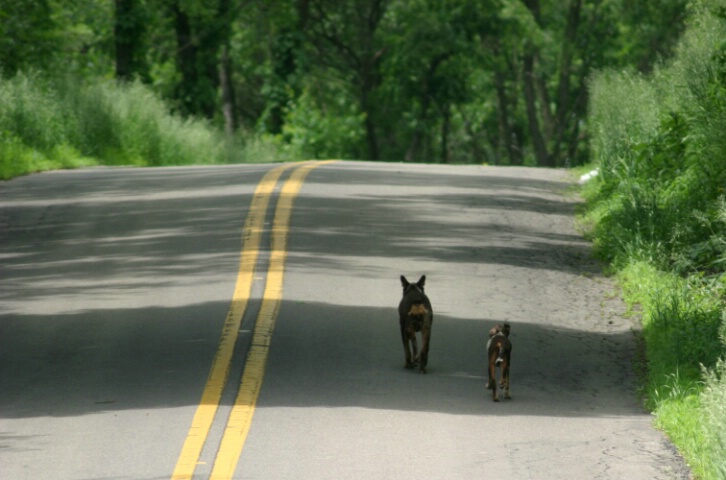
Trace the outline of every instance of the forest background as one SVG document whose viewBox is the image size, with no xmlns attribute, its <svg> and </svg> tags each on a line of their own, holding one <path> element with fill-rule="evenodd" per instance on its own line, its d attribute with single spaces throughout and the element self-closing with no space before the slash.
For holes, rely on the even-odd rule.
<svg viewBox="0 0 726 480">
<path fill-rule="evenodd" d="M 326 158 L 579 168 L 581 172 L 597 167 L 598 175 L 581 189 L 587 201 L 581 213 L 582 224 L 642 324 L 642 396 L 656 423 L 676 444 L 697 479 L 726 479 L 726 316 L 726 0 L 564 0 L 113 0 L 0 0 L 0 179 L 40 170 L 91 165 L 155 166 L 208 163 L 271 162 Z"/>
<path fill-rule="evenodd" d="M 0 173 L 7 178 L 12 171 L 47 162 L 65 164 L 84 157 L 88 163 L 153 165 L 327 158 L 511 165 L 567 166 L 584 164 L 588 159 L 586 118 L 588 78 L 595 69 L 630 67 L 649 72 L 659 57 L 670 54 L 684 24 L 686 0 L 629 1 L 619 0 L 544 2 L 537 0 L 114 0 L 0 0 L 0 67 L 2 74 L 0 128 L 5 152 L 0 150 Z M 10 156 L 25 158 L 13 167 L 5 164 Z M 184 137 L 210 145 L 195 148 Z"/>
</svg>

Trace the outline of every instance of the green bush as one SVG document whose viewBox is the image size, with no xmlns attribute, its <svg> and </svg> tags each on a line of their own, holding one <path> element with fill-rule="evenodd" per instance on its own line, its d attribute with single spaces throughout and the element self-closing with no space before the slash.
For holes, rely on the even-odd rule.
<svg viewBox="0 0 726 480">
<path fill-rule="evenodd" d="M 607 211 L 601 210 L 603 221 L 599 223 L 599 246 L 606 258 L 621 264 L 633 255 L 640 259 L 650 259 L 664 268 L 682 264 L 683 252 L 715 231 L 723 233 L 723 226 L 717 215 L 717 202 L 726 184 L 726 37 L 723 18 L 716 14 L 724 0 L 705 0 L 694 4 L 690 25 L 673 61 L 660 67 L 649 78 L 630 73 L 604 72 L 595 76 L 591 84 L 590 126 L 593 133 L 592 151 L 601 169 L 599 198 L 608 203 Z M 698 268 L 717 259 L 701 255 L 689 268 Z"/>
<path fill-rule="evenodd" d="M 227 137 L 205 121 L 193 118 L 183 118 L 170 112 L 166 104 L 145 86 L 139 83 L 121 83 L 106 80 L 82 81 L 74 77 L 46 78 L 39 75 L 22 73 L 8 79 L 0 79 L 0 175 L 5 179 L 35 171 L 58 168 L 72 168 L 91 164 L 152 166 L 231 163 L 292 159 L 292 155 L 282 156 L 280 147 L 269 149 L 264 157 L 256 155 L 259 145 L 252 138 L 248 152 L 241 137 Z"/>
<path fill-rule="evenodd" d="M 364 137 L 364 115 L 358 112 L 354 104 L 343 92 L 339 92 L 337 104 L 327 106 L 329 111 L 322 110 L 311 93 L 306 91 L 298 99 L 288 110 L 283 128 L 282 137 L 287 148 L 296 156 L 303 158 L 349 158 Z"/>
<path fill-rule="evenodd" d="M 726 457 L 724 453 L 726 449 L 726 412 L 726 361 L 720 360 L 714 369 L 704 369 L 705 388 L 702 395 L 702 406 L 701 413 L 704 420 L 704 430 L 706 435 L 708 450 L 705 456 L 709 464 L 707 468 L 713 473 L 713 478 L 726 479 Z M 723 341 L 726 342 L 726 338 L 722 337 Z"/>
<path fill-rule="evenodd" d="M 687 371 L 689 376 L 697 376 L 701 366 L 710 368 L 714 366 L 722 352 L 722 347 L 718 334 L 721 323 L 721 311 L 718 304 L 697 298 L 698 291 L 691 286 L 679 284 L 663 291 L 654 292 L 652 306 L 648 313 L 649 319 L 646 324 L 644 334 L 652 352 L 651 358 L 670 371 Z"/>
<path fill-rule="evenodd" d="M 648 373 L 644 389 L 647 405 L 656 413 L 656 421 L 686 457 L 696 477 L 726 479 L 726 383 L 724 379 L 726 348 L 724 301 L 726 297 L 726 65 L 726 0 L 696 0 L 691 4 L 689 24 L 672 60 L 657 67 L 651 75 L 644 76 L 626 72 L 603 72 L 592 77 L 589 125 L 592 133 L 591 150 L 601 173 L 584 192 L 589 200 L 585 218 L 597 250 L 617 271 L 628 302 L 641 304 Z"/>
<path fill-rule="evenodd" d="M 26 144 L 42 150 L 50 149 L 57 145 L 68 142 L 66 118 L 68 114 L 65 110 L 57 92 L 52 88 L 48 82 L 35 75 L 18 75 L 9 80 L 0 80 L 0 131 L 7 136 L 11 136 Z"/>
</svg>

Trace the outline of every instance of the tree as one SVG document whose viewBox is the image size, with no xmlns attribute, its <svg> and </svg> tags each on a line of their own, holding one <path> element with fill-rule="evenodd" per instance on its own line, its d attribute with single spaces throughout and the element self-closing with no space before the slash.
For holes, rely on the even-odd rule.
<svg viewBox="0 0 726 480">
<path fill-rule="evenodd" d="M 137 75 L 148 80 L 148 73 L 145 62 L 143 38 L 145 34 L 145 27 L 147 23 L 144 7 L 141 0 L 115 0 L 114 25 L 115 57 L 115 63 L 116 77 L 123 80 L 128 80 Z"/>
<path fill-rule="evenodd" d="M 37 67 L 51 62 L 54 54 L 57 50 L 57 42 L 61 40 L 50 4 L 47 0 L 1 0 L 0 5 L 0 73 L 11 75 L 22 69 Z"/>
<path fill-rule="evenodd" d="M 386 103 L 394 105 L 404 113 L 405 122 L 394 129 L 406 144 L 404 148 L 396 147 L 407 161 L 434 159 L 447 163 L 451 158 L 450 140 L 453 132 L 463 130 L 472 133 L 470 120 L 457 123 L 457 116 L 464 115 L 460 107 L 480 97 L 469 85 L 479 68 L 486 60 L 477 45 L 481 37 L 496 37 L 498 30 L 498 2 L 494 0 L 485 2 L 416 0 L 405 2 L 398 2 L 392 6 L 385 25 L 386 35 L 384 40 L 388 50 L 385 65 L 385 81 L 382 86 L 387 96 Z M 481 150 L 475 140 L 475 148 Z"/>
<path fill-rule="evenodd" d="M 509 19 L 512 24 L 507 30 L 509 34 L 503 40 L 490 43 L 497 55 L 505 55 L 497 63 L 495 81 L 502 127 L 500 138 L 512 164 L 519 164 L 514 143 L 506 139 L 515 137 L 509 131 L 510 112 L 517 110 L 506 104 L 516 97 L 507 94 L 507 84 L 514 84 L 524 100 L 524 121 L 526 136 L 524 144 L 528 146 L 536 165 L 549 167 L 562 166 L 581 161 L 575 157 L 581 153 L 578 145 L 581 139 L 580 124 L 585 114 L 587 76 L 596 66 L 587 55 L 588 50 L 599 48 L 586 33 L 590 29 L 596 29 L 602 18 L 592 12 L 599 12 L 599 3 L 595 2 L 587 10 L 590 15 L 583 16 L 584 4 L 582 0 L 571 0 L 566 3 L 551 3 L 544 6 L 537 0 L 523 0 L 520 9 L 514 9 Z M 508 72 L 502 69 L 502 65 L 507 65 Z"/>
<path fill-rule="evenodd" d="M 306 74 L 301 71 L 301 65 L 304 61 L 305 33 L 307 29 L 310 9 L 310 0 L 296 0 L 291 2 L 280 2 L 272 15 L 276 24 L 272 31 L 270 49 L 270 74 L 266 86 L 266 93 L 268 104 L 268 115 L 266 119 L 268 126 L 268 131 L 275 134 L 281 133 L 287 106 L 293 98 L 299 96 L 302 92 L 301 83 L 298 79 L 299 74 Z"/>
<path fill-rule="evenodd" d="M 377 161 L 380 157 L 377 128 L 375 123 L 377 104 L 374 99 L 374 92 L 381 82 L 380 71 L 380 63 L 386 48 L 379 43 L 377 34 L 382 19 L 389 4 L 389 0 L 353 0 L 346 2 L 330 0 L 309 0 L 307 37 L 316 52 L 318 61 L 341 80 L 349 84 L 358 100 L 361 112 L 365 115 L 365 123 L 367 150 L 367 158 Z"/>
<path fill-rule="evenodd" d="M 175 95 L 183 112 L 213 118 L 219 107 L 218 90 L 220 83 L 220 65 L 224 48 L 228 45 L 231 32 L 231 27 L 238 9 L 232 0 L 218 0 L 211 2 L 199 0 L 174 0 L 169 7 L 174 21 L 174 28 L 177 49 L 176 62 L 181 77 L 177 85 Z"/>
</svg>

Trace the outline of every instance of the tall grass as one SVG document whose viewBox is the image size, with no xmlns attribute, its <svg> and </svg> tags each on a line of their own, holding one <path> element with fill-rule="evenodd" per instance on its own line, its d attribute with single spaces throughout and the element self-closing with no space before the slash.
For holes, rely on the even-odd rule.
<svg viewBox="0 0 726 480">
<path fill-rule="evenodd" d="M 726 457 L 724 453 L 726 449 L 726 423 L 724 419 L 726 415 L 726 361 L 720 360 L 714 369 L 704 369 L 705 386 L 702 396 L 702 416 L 707 439 L 706 443 L 708 450 L 706 458 L 709 463 L 707 470 L 714 472 L 714 478 L 726 479 Z M 722 333 L 722 340 L 726 340 Z"/>
<path fill-rule="evenodd" d="M 596 188 L 587 188 L 588 204 L 587 222 L 598 252 L 609 261 L 618 274 L 629 302 L 640 303 L 649 374 L 644 389 L 647 405 L 656 413 L 656 424 L 665 431 L 688 460 L 697 478 L 726 480 L 726 387 L 724 359 L 726 352 L 724 303 L 726 288 L 726 0 L 696 0 L 690 5 L 690 21 L 673 59 L 659 66 L 649 77 L 627 72 L 601 72 L 591 81 L 590 127 L 593 134 L 591 149 L 600 170 Z"/>
<path fill-rule="evenodd" d="M 726 390 L 705 380 L 701 372 L 713 372 L 723 357 L 723 343 L 719 339 L 719 330 L 723 328 L 722 287 L 699 277 L 683 277 L 671 272 L 665 272 L 644 261 L 635 261 L 618 271 L 618 278 L 626 298 L 631 305 L 640 307 L 647 362 L 647 377 L 642 387 L 646 405 L 655 415 L 655 424 L 667 434 L 687 460 L 697 479 L 724 478 L 715 475 L 711 455 L 715 453 L 722 456 L 724 452 L 713 440 L 712 432 L 726 428 L 725 419 L 712 409 L 718 402 L 706 403 L 706 393 L 711 387 L 715 396 L 726 395 Z M 711 425 L 705 422 L 706 417 L 712 419 Z M 710 416 L 703 411 L 711 411 Z"/>
<path fill-rule="evenodd" d="M 34 74 L 18 74 L 12 78 L 0 80 L 0 178 L 6 179 L 21 174 L 53 168 L 71 168 L 84 165 L 122 165 L 153 166 L 230 163 L 289 159 L 274 142 L 257 140 L 248 152 L 241 137 L 230 138 L 204 120 L 183 118 L 170 112 L 168 106 L 149 89 L 140 83 L 119 83 L 107 80 L 83 81 L 70 77 L 50 79 Z M 262 159 L 258 154 L 262 149 L 266 154 Z"/>
</svg>

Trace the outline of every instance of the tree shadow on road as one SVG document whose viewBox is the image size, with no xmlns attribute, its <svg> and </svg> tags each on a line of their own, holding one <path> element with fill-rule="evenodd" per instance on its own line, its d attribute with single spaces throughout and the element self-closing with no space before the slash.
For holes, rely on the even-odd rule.
<svg viewBox="0 0 726 480">
<path fill-rule="evenodd" d="M 273 339 L 259 406 L 263 408 L 286 407 L 349 407 L 409 411 L 426 411 L 464 415 L 606 416 L 639 414 L 632 371 L 634 344 L 631 332 L 595 333 L 521 322 L 513 323 L 512 400 L 493 405 L 485 385 L 485 350 L 488 329 L 501 319 L 461 319 L 438 314 L 435 318 L 428 375 L 403 368 L 403 356 L 395 309 L 347 306 L 300 302 L 283 302 Z M 48 416 L 74 416 L 125 409 L 148 409 L 197 405 L 212 362 L 227 306 L 221 303 L 189 307 L 83 312 L 54 316 L 19 316 L 3 319 L 0 331 L 4 345 L 0 353 L 0 419 Z M 244 347 L 239 348 L 228 387 L 236 392 Z M 246 342 L 250 333 L 243 333 L 240 342 Z M 226 394 L 228 404 L 235 397 Z"/>
<path fill-rule="evenodd" d="M 198 302 L 193 293 L 222 270 L 232 279 L 238 262 L 241 226 L 252 187 L 241 193 L 229 190 L 238 182 L 228 169 L 190 179 L 178 171 L 177 191 L 155 192 L 155 172 L 124 171 L 125 180 L 98 172 L 79 172 L 73 181 L 90 185 L 86 197 L 70 198 L 61 191 L 20 195 L 0 212 L 13 229 L 6 229 L 2 300 L 8 305 L 47 304 L 33 313 L 8 312 L 0 320 L 0 383 L 1 417 L 70 416 L 113 410 L 195 405 L 199 401 L 229 304 L 227 300 Z M 598 263 L 589 260 L 589 245 L 576 234 L 501 222 L 500 212 L 510 210 L 522 215 L 570 218 L 576 202 L 553 193 L 568 186 L 565 182 L 496 177 L 487 183 L 474 176 L 416 173 L 390 176 L 387 185 L 371 169 L 358 168 L 348 181 L 352 189 L 377 184 L 389 193 L 356 193 L 332 201 L 320 187 L 339 178 L 325 168 L 313 172 L 295 206 L 288 258 L 290 270 L 313 269 L 326 275 L 349 270 L 351 256 L 383 258 L 385 262 L 420 261 L 485 266 L 519 267 L 577 275 L 598 273 Z M 284 301 L 261 400 L 264 405 L 310 406 L 315 405 L 430 411 L 475 415 L 492 411 L 484 386 L 484 350 L 488 328 L 503 318 L 462 318 L 451 312 L 436 315 L 429 376 L 404 370 L 395 307 L 341 305 L 331 302 Z M 616 415 L 634 412 L 630 361 L 634 349 L 630 332 L 599 333 L 517 321 L 513 332 L 512 401 L 497 406 L 499 413 L 530 415 Z M 148 305 L 137 308 L 104 308 L 93 305 L 97 298 L 146 295 Z M 361 283 L 395 275 L 388 265 L 360 270 Z M 98 225 L 124 224 L 123 237 Z M 434 184 L 451 188 L 435 195 L 429 191 Z M 108 198 L 108 186 L 120 181 L 117 193 Z M 219 296 L 229 298 L 232 281 Z M 184 197 L 195 194 L 192 208 Z M 129 183 L 137 192 L 125 193 Z"/>
<path fill-rule="evenodd" d="M 275 337 L 262 398 L 264 406 L 302 406 L 356 407 L 411 411 L 427 411 L 469 415 L 489 414 L 551 416 L 601 416 L 638 414 L 643 412 L 635 402 L 635 380 L 633 373 L 634 338 L 631 332 L 598 333 L 520 322 L 512 323 L 512 400 L 493 405 L 490 391 L 485 389 L 486 349 L 489 328 L 503 319 L 465 319 L 435 315 L 428 375 L 403 368 L 403 354 L 395 309 L 345 307 L 316 304 L 285 305 L 281 312 L 279 332 Z"/>
</svg>

